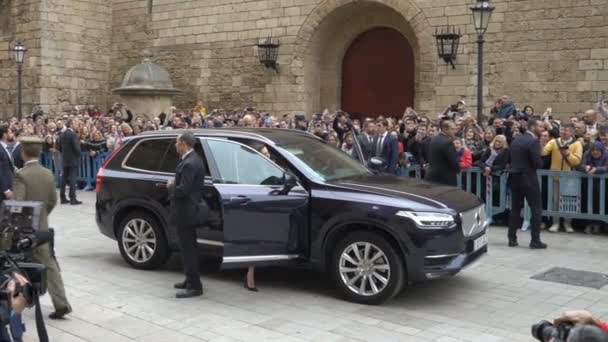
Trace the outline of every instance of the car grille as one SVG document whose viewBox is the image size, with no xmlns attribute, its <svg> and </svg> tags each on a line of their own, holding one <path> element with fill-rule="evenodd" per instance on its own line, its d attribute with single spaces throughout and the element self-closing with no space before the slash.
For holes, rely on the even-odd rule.
<svg viewBox="0 0 608 342">
<path fill-rule="evenodd" d="M 483 205 L 467 211 L 460 214 L 462 225 L 463 232 L 466 238 L 468 237 L 476 235 L 482 231 L 486 225 L 487 216 L 486 215 L 485 207 Z"/>
</svg>

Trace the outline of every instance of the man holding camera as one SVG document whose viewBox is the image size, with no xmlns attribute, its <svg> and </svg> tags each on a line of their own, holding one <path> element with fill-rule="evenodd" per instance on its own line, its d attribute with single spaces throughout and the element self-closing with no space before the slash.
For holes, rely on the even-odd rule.
<svg viewBox="0 0 608 342">
<path fill-rule="evenodd" d="M 41 153 L 42 145 L 43 141 L 39 138 L 33 137 L 28 137 L 21 140 L 22 148 L 21 152 L 24 162 L 24 167 L 17 172 L 15 176 L 14 186 L 15 200 L 22 201 L 38 201 L 44 204 L 40 220 L 40 231 L 48 231 L 48 216 L 55 206 L 57 202 L 57 195 L 55 187 L 55 180 L 53 174 L 39 163 L 39 157 Z M 63 283 L 58 264 L 50 248 L 48 243 L 36 247 L 32 256 L 33 261 L 45 265 L 47 269 L 47 281 L 48 291 L 51 297 L 55 311 L 48 316 L 52 319 L 60 319 L 71 312 L 72 308 L 67 300 Z"/>
</svg>

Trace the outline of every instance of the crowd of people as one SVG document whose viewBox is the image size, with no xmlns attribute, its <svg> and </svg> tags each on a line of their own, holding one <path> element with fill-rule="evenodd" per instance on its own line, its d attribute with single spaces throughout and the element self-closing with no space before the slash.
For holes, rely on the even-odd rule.
<svg viewBox="0 0 608 342">
<path fill-rule="evenodd" d="M 13 118 L 3 123 L 8 129 L 6 148 L 12 152 L 20 136 L 36 135 L 44 139 L 44 152 L 56 155 L 59 136 L 65 129 L 65 124 L 69 120 L 80 139 L 81 150 L 93 156 L 114 150 L 126 137 L 146 131 L 197 128 L 265 127 L 308 131 L 354 157 L 359 157 L 355 145 L 357 141 L 366 160 L 376 157 L 383 159 L 382 172 L 403 175 L 408 167 L 419 165 L 424 171 L 430 162 L 430 141 L 441 132 L 441 123 L 445 121 L 453 122 L 455 131 L 452 141 L 457 154 L 460 169 L 480 167 L 485 175 L 507 171 L 509 167 L 509 146 L 514 137 L 523 133 L 529 120 L 533 118 L 543 124 L 539 138 L 542 149 L 544 169 L 562 171 L 575 171 L 591 174 L 608 173 L 608 110 L 603 98 L 599 99 L 596 108 L 572 115 L 563 121 L 554 116 L 552 108 L 547 108 L 541 115 L 530 106 L 519 107 L 506 95 L 497 100 L 488 118 L 480 121 L 468 111 L 463 98 L 436 115 L 423 115 L 408 107 L 401 118 L 380 115 L 374 118 L 350 115 L 342 111 L 317 113 L 308 118 L 303 114 L 274 115 L 251 108 L 234 111 L 219 109 L 208 111 L 200 101 L 192 110 L 180 111 L 173 107 L 167 112 L 152 118 L 132 113 L 126 106 L 117 103 L 104 113 L 94 106 L 76 107 L 70 113 L 54 116 L 38 111 L 20 120 Z M 545 221 L 551 232 L 557 232 L 562 228 L 567 232 L 574 232 L 571 221 L 553 217 Z M 602 222 L 590 222 L 583 228 L 586 233 L 601 233 Z M 559 205 L 560 191 L 553 191 L 554 209 Z M 552 189 L 560 189 L 569 187 L 555 181 Z"/>
</svg>

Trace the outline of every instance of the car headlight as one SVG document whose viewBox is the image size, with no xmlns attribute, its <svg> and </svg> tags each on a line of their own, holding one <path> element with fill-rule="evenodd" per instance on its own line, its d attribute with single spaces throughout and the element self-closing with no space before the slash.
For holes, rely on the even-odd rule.
<svg viewBox="0 0 608 342">
<path fill-rule="evenodd" d="M 419 228 L 428 229 L 439 229 L 453 226 L 455 223 L 454 217 L 450 214 L 433 212 L 421 212 L 403 211 L 399 211 L 395 214 L 402 217 L 408 218 L 414 221 Z"/>
</svg>

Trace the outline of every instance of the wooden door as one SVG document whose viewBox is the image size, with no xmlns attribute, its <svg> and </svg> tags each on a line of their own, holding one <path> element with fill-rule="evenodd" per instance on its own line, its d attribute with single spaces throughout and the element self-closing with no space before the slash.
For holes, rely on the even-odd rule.
<svg viewBox="0 0 608 342">
<path fill-rule="evenodd" d="M 342 109 L 354 116 L 360 118 L 367 116 L 376 117 L 380 115 L 388 116 L 401 117 L 408 106 L 413 107 L 415 90 L 415 63 L 413 50 L 407 39 L 399 32 L 390 28 L 376 28 L 362 34 L 354 40 L 345 55 L 342 68 Z"/>
</svg>

